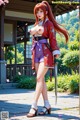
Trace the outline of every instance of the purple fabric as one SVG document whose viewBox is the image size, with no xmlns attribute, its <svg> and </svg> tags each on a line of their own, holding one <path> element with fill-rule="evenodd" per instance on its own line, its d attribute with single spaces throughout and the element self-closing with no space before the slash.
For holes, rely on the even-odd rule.
<svg viewBox="0 0 80 120">
<path fill-rule="evenodd" d="M 41 45 L 42 47 L 41 43 L 47 43 L 47 39 L 41 39 L 43 40 L 35 41 L 34 42 L 33 46 L 32 44 L 32 49 L 30 50 L 33 50 L 34 49 L 36 45 L 40 47 L 41 48 L 42 48 Z"/>
<path fill-rule="evenodd" d="M 32 47 L 32 51 L 35 47 L 35 60 L 33 60 L 37 63 L 44 61 L 44 57 L 42 49 L 42 43 L 47 43 L 47 39 L 41 39 L 43 40 L 35 41 L 35 42 L 33 46 Z"/>
</svg>

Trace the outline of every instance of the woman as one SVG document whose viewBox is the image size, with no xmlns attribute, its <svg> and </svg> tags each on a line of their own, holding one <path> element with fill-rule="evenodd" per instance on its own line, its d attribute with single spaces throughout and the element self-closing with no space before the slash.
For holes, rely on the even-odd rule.
<svg viewBox="0 0 80 120">
<path fill-rule="evenodd" d="M 43 98 L 44 102 L 44 106 L 42 110 L 42 111 L 38 114 L 43 115 L 47 113 L 50 114 L 51 112 L 51 106 L 48 100 L 47 90 L 46 85 L 44 78 L 46 73 L 47 73 L 48 69 L 54 66 L 54 57 L 58 57 L 60 53 L 55 37 L 55 32 L 53 31 L 56 31 L 63 34 L 66 40 L 67 43 L 68 39 L 68 32 L 59 25 L 55 20 L 51 10 L 50 6 L 47 1 L 42 1 L 42 2 L 37 4 L 34 8 L 34 13 L 36 20 L 34 27 L 30 30 L 30 34 L 33 36 L 32 51 L 32 69 L 35 69 L 36 71 L 37 76 L 36 78 L 37 80 L 35 94 L 33 101 L 33 103 L 29 112 L 27 115 L 27 117 L 33 117 L 37 115 L 38 111 L 37 103 L 40 95 L 42 93 Z"/>
</svg>

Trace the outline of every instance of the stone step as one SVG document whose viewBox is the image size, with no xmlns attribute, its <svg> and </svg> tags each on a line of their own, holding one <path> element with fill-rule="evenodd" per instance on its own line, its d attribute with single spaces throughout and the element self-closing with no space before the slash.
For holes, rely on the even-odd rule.
<svg viewBox="0 0 80 120">
<path fill-rule="evenodd" d="M 5 83 L 3 84 L 4 83 L 0 84 L 0 89 L 12 88 L 16 88 L 16 87 L 18 83 Z"/>
</svg>

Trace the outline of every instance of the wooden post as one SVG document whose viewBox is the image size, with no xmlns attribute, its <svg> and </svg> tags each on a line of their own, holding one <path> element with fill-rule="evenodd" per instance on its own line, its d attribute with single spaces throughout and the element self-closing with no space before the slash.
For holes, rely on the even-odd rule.
<svg viewBox="0 0 80 120">
<path fill-rule="evenodd" d="M 24 43 L 24 64 L 26 64 L 26 45 L 27 41 L 26 40 L 28 37 L 28 27 L 29 26 L 25 25 L 25 30 Z M 25 70 L 27 69 L 25 65 L 24 72 L 25 76 L 26 74 L 27 71 Z"/>
<path fill-rule="evenodd" d="M 5 11 L 3 6 L 0 6 L 0 60 L 4 60 L 4 15 Z"/>
<path fill-rule="evenodd" d="M 16 75 L 16 71 L 17 65 L 17 31 L 16 33 L 17 29 L 17 22 L 15 22 L 14 29 L 15 31 L 14 36 L 16 36 L 15 39 L 14 43 L 15 51 L 15 63 L 14 68 L 13 79 Z"/>
<path fill-rule="evenodd" d="M 4 20 L 5 10 L 4 6 L 0 6 L 0 85 L 2 83 L 6 83 L 6 61 L 4 59 Z"/>
<path fill-rule="evenodd" d="M 25 31 L 24 44 L 24 64 L 26 64 L 26 45 L 27 41 L 26 40 L 28 37 L 28 27 L 29 26 L 25 25 Z"/>
</svg>

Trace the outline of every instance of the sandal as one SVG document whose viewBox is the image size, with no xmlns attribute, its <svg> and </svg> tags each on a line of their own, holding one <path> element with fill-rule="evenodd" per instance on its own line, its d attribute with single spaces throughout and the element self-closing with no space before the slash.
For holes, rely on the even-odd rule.
<svg viewBox="0 0 80 120">
<path fill-rule="evenodd" d="M 34 109 L 36 108 L 31 108 L 29 114 L 28 112 L 27 117 L 34 117 L 38 115 L 38 110 Z"/>
<path fill-rule="evenodd" d="M 39 112 L 39 115 L 51 114 L 51 108 L 48 108 L 44 106 L 41 112 Z"/>
</svg>

